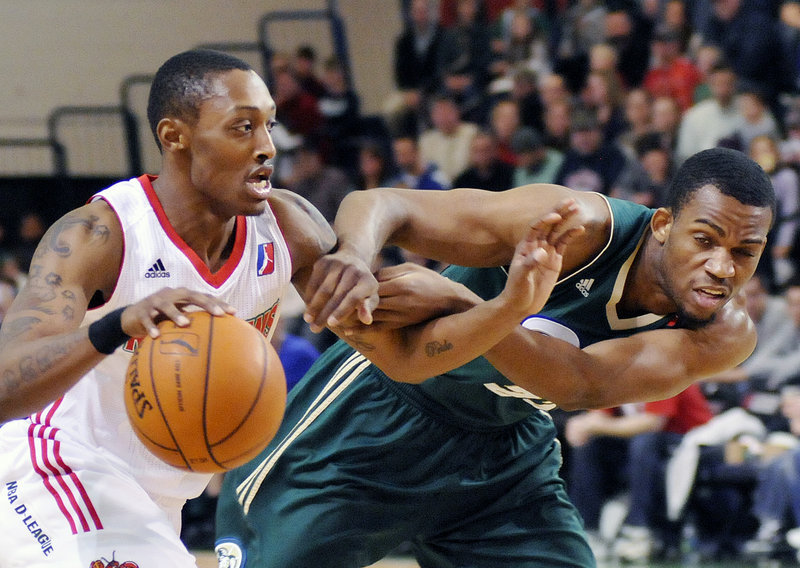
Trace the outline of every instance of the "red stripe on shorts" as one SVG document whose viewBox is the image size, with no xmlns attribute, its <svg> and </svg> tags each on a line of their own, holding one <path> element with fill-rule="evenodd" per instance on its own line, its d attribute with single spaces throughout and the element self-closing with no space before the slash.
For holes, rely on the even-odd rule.
<svg viewBox="0 0 800 568">
<path fill-rule="evenodd" d="M 87 512 L 96 529 L 103 529 L 102 524 L 90 498 L 79 478 L 63 460 L 60 450 L 60 443 L 56 438 L 58 429 L 50 426 L 50 420 L 61 401 L 60 399 L 51 406 L 43 424 L 37 422 L 42 419 L 42 413 L 38 413 L 31 418 L 36 421 L 29 426 L 28 434 L 32 465 L 43 481 L 44 486 L 53 497 L 59 509 L 69 524 L 73 534 L 77 534 L 79 530 L 86 532 L 92 531 L 87 518 Z M 72 487 L 67 481 L 72 481 Z"/>
</svg>

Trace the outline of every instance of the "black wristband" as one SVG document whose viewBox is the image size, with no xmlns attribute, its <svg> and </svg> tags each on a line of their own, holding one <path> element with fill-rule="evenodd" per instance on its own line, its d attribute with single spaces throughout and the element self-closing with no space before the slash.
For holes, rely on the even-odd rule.
<svg viewBox="0 0 800 568">
<path fill-rule="evenodd" d="M 111 354 L 119 347 L 129 340 L 130 337 L 123 331 L 121 323 L 121 315 L 125 307 L 114 310 L 88 326 L 88 337 L 94 348 L 99 352 L 106 355 Z"/>
</svg>

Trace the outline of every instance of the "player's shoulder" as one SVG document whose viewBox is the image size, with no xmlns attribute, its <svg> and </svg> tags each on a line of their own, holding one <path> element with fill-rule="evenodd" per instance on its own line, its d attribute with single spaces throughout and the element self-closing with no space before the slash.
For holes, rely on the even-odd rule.
<svg viewBox="0 0 800 568">
<path fill-rule="evenodd" d="M 276 219 L 291 252 L 295 266 L 299 268 L 304 265 L 307 261 L 313 263 L 319 256 L 328 252 L 333 248 L 336 242 L 336 236 L 330 225 L 316 207 L 306 199 L 290 191 L 276 188 L 271 191 L 269 199 L 270 208 Z"/>
<path fill-rule="evenodd" d="M 749 355 L 755 347 L 757 336 L 756 328 L 746 308 L 744 293 L 740 292 L 729 301 L 717 314 L 709 324 L 698 329 L 698 337 L 701 342 L 709 345 L 713 349 L 720 349 L 734 355 L 738 352 L 745 352 Z"/>
</svg>

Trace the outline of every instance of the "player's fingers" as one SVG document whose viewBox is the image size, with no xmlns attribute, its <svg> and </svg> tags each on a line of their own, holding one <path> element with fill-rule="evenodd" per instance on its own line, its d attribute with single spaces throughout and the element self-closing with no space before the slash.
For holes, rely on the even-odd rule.
<svg viewBox="0 0 800 568">
<path fill-rule="evenodd" d="M 563 254 L 570 242 L 577 238 L 585 233 L 585 227 L 581 225 L 581 226 L 573 228 L 564 233 L 558 240 L 555 244 L 555 248 L 557 253 Z"/>
<path fill-rule="evenodd" d="M 318 280 L 315 287 L 307 286 L 307 292 L 312 293 L 306 304 L 306 309 L 304 315 L 304 319 L 309 325 L 314 332 L 319 332 L 324 326 L 327 318 L 332 310 L 330 303 L 338 301 L 337 292 L 340 274 L 339 272 L 331 272 Z M 345 293 L 339 290 L 339 296 Z M 313 273 L 317 272 L 316 266 Z"/>
<path fill-rule="evenodd" d="M 358 318 L 362 323 L 369 324 L 372 319 L 371 313 L 378 303 L 378 288 L 377 283 L 374 279 L 370 282 L 365 282 L 358 278 L 354 280 L 349 274 L 347 278 L 343 279 L 340 288 L 341 292 L 336 299 L 332 299 L 330 303 L 331 308 L 329 314 L 325 320 L 326 325 L 337 325 L 339 321 L 347 317 L 355 311 Z M 322 320 L 323 314 L 319 314 Z"/>
<path fill-rule="evenodd" d="M 221 316 L 227 313 L 232 315 L 236 312 L 236 308 L 224 301 L 210 295 L 195 292 L 191 292 L 184 297 L 177 299 L 176 303 L 181 309 L 186 305 L 191 305 L 196 306 L 216 316 Z"/>
</svg>

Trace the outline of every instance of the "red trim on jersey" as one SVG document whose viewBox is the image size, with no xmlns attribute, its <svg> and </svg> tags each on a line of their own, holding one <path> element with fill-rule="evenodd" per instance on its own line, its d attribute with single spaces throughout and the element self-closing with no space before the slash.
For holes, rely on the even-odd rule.
<svg viewBox="0 0 800 568">
<path fill-rule="evenodd" d="M 178 234 L 172 226 L 152 186 L 152 181 L 158 177 L 147 174 L 137 178 L 141 184 L 162 228 L 170 239 L 183 253 L 190 261 L 202 278 L 209 284 L 216 288 L 220 287 L 233 272 L 239 263 L 245 250 L 246 232 L 246 218 L 242 216 L 236 216 L 236 230 L 234 246 L 230 256 L 217 272 L 212 273 L 208 267 Z"/>
<path fill-rule="evenodd" d="M 104 528 L 100 518 L 84 486 L 76 474 L 63 460 L 60 450 L 61 446 L 55 435 L 60 431 L 50 425 L 50 420 L 63 399 L 59 399 L 49 408 L 44 424 L 38 421 L 43 417 L 41 412 L 35 414 L 28 429 L 28 439 L 32 465 L 37 474 L 42 478 L 44 486 L 52 496 L 74 534 L 78 533 L 78 522 L 83 533 L 92 530 L 87 519 L 87 512 L 97 530 Z M 71 481 L 73 488 L 67 480 Z"/>
</svg>

